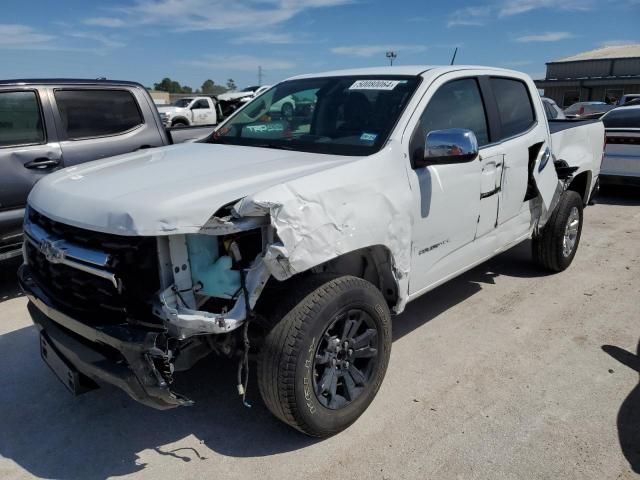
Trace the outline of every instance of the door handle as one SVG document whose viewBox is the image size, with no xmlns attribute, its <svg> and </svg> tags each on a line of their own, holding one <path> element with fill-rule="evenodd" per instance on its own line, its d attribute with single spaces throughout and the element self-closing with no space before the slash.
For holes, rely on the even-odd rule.
<svg viewBox="0 0 640 480">
<path fill-rule="evenodd" d="M 51 159 L 44 157 L 40 157 L 42 158 L 37 158 L 31 161 L 24 164 L 24 168 L 42 170 L 53 168 L 60 164 L 60 159 Z"/>
</svg>

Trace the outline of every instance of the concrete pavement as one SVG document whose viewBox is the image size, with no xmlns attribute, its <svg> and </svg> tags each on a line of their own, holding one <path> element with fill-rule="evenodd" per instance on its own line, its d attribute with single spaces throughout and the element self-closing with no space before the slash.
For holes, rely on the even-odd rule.
<svg viewBox="0 0 640 480">
<path fill-rule="evenodd" d="M 176 389 L 197 400 L 196 407 L 160 412 L 138 405 L 114 388 L 103 388 L 73 399 L 39 358 L 37 335 L 28 318 L 25 303 L 12 278 L 16 264 L 5 266 L 0 274 L 0 469 L 1 479 L 31 478 L 96 479 L 119 476 L 160 479 L 337 478 L 407 479 L 632 479 L 640 472 L 640 357 L 640 193 L 628 192 L 624 195 L 608 194 L 587 211 L 581 244 L 573 265 L 562 274 L 546 275 L 531 264 L 528 243 L 523 244 L 439 288 L 411 304 L 403 315 L 394 319 L 394 341 L 390 365 L 380 393 L 360 420 L 345 432 L 323 441 L 307 438 L 272 418 L 261 402 L 255 381 L 251 383 L 248 396 L 254 408 L 244 409 L 235 392 L 235 364 L 213 359 L 206 360 L 180 378 Z"/>
</svg>

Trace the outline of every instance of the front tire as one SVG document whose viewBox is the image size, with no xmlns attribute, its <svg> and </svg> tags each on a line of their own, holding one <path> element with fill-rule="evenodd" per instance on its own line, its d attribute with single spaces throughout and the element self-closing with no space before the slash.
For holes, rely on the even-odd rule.
<svg viewBox="0 0 640 480">
<path fill-rule="evenodd" d="M 385 300 L 377 288 L 367 281 L 351 276 L 344 276 L 328 279 L 318 285 L 318 279 L 311 276 L 298 283 L 293 294 L 295 304 L 267 335 L 258 363 L 258 383 L 263 400 L 269 409 L 277 418 L 308 435 L 316 437 L 326 437 L 342 431 L 354 422 L 364 412 L 375 396 L 383 380 L 389 360 L 391 345 L 391 324 L 389 311 Z"/>
<path fill-rule="evenodd" d="M 555 210 L 538 236 L 533 238 L 532 247 L 534 260 L 542 267 L 553 272 L 559 272 L 565 270 L 572 262 L 578 248 L 583 222 L 583 204 L 581 196 L 576 192 L 571 190 L 564 192 Z"/>
</svg>

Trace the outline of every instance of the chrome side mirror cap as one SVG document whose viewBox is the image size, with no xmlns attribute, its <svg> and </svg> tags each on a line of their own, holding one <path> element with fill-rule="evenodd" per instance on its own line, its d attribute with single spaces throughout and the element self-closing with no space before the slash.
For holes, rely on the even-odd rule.
<svg viewBox="0 0 640 480">
<path fill-rule="evenodd" d="M 478 143 L 475 135 L 472 130 L 464 129 L 455 128 L 451 129 L 429 131 L 426 137 L 424 151 L 423 159 L 417 158 L 415 168 L 438 164 L 464 163 L 474 160 L 478 155 Z"/>
</svg>

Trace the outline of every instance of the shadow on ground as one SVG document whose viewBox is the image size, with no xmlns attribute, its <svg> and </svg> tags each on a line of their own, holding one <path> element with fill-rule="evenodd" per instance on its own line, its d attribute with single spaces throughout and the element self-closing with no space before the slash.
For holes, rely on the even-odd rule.
<svg viewBox="0 0 640 480">
<path fill-rule="evenodd" d="M 617 418 L 617 424 L 620 446 L 633 471 L 640 474 L 640 382 L 629 394 L 621 406 Z M 619 347 L 608 345 L 604 345 L 602 349 L 622 364 L 640 374 L 640 340 L 635 355 Z"/>
<path fill-rule="evenodd" d="M 640 187 L 636 187 L 624 185 L 604 185 L 595 199 L 595 203 L 609 205 L 634 206 L 640 206 Z"/>
<path fill-rule="evenodd" d="M 0 439 L 0 455 L 12 460 L 33 475 L 50 478 L 71 479 L 95 479 L 134 473 L 145 468 L 138 455 L 146 449 L 145 458 L 161 455 L 174 457 L 178 462 L 197 462 L 206 460 L 207 449 L 172 449 L 169 445 L 191 435 L 212 450 L 226 456 L 241 457 L 266 456 L 303 448 L 318 441 L 298 433 L 273 418 L 261 401 L 254 375 L 249 387 L 249 397 L 254 407 L 250 409 L 243 407 L 235 390 L 235 363 L 214 358 L 205 359 L 192 370 L 178 376 L 176 390 L 196 400 L 196 406 L 160 412 L 137 404 L 117 389 L 105 387 L 76 398 L 70 396 L 39 358 L 37 333 L 32 326 L 0 336 L 0 361 L 6 373 L 0 393 L 0 410 L 4 419 Z M 529 277 L 544 274 L 530 263 L 530 243 L 526 242 L 414 301 L 406 311 L 394 321 L 394 341 L 422 326 L 449 308 L 481 291 L 483 284 L 491 284 L 498 275 Z"/>
<path fill-rule="evenodd" d="M 0 263 L 0 304 L 5 301 L 21 296 L 22 294 L 17 281 L 17 271 L 22 261 L 21 258 L 14 258 Z"/>
</svg>

